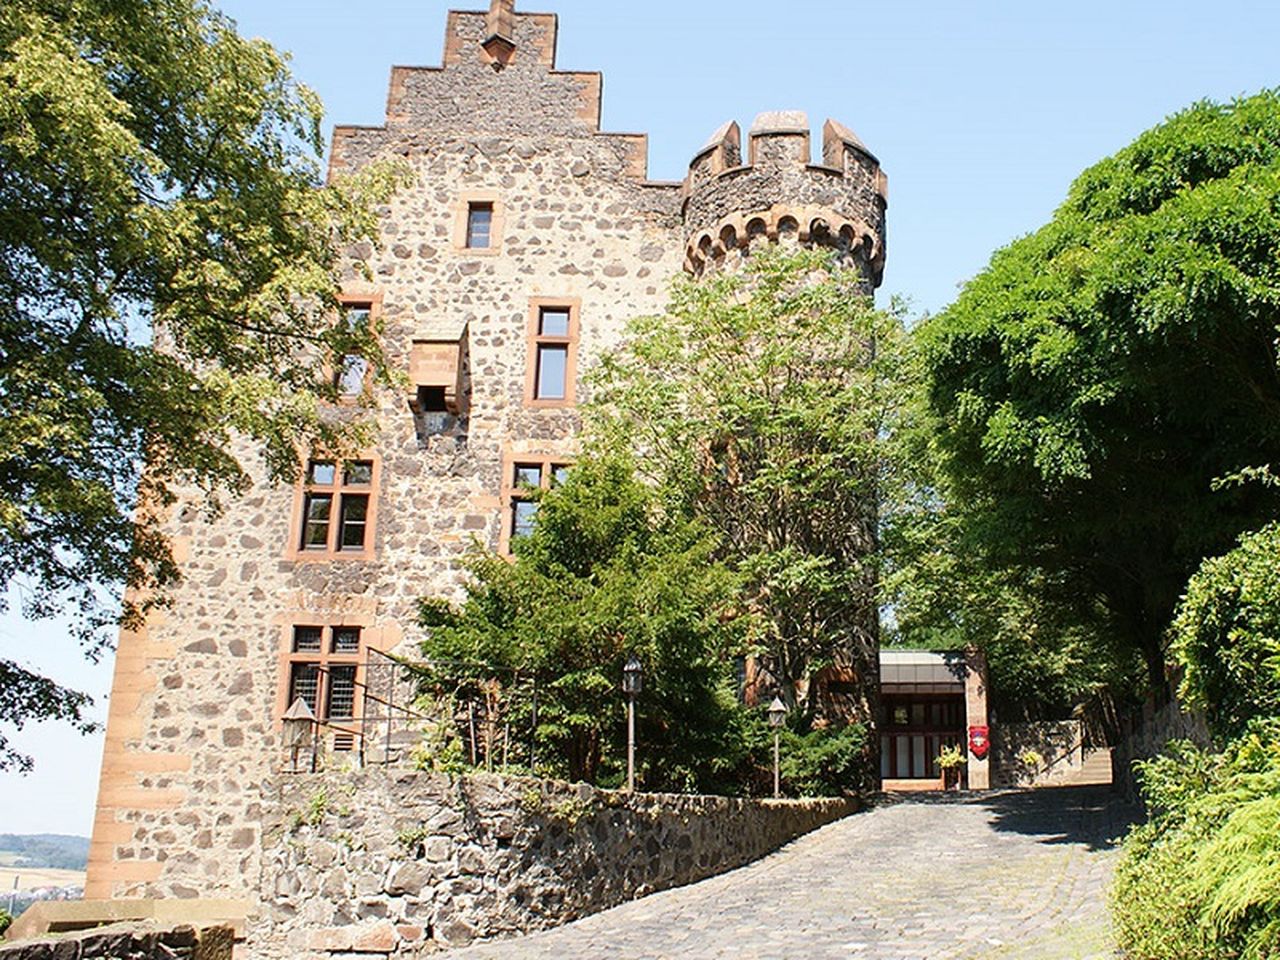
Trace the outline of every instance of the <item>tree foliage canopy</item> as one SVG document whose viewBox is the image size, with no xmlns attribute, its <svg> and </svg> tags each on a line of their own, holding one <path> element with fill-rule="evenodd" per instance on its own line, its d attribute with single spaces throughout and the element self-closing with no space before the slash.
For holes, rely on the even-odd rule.
<svg viewBox="0 0 1280 960">
<path fill-rule="evenodd" d="M 177 574 L 156 524 L 180 485 L 213 494 L 241 489 L 247 475 L 231 451 L 232 435 L 252 438 L 273 477 L 291 476 L 299 448 L 314 439 L 341 446 L 352 427 L 323 419 L 320 402 L 334 390 L 324 372 L 335 356 L 364 352 L 384 378 L 372 331 L 335 322 L 338 253 L 346 243 L 374 234 L 371 207 L 403 175 L 386 167 L 329 187 L 319 186 L 320 106 L 314 94 L 293 82 L 284 57 L 263 41 L 242 39 L 231 22 L 199 0 L 11 0 L 0 6 L 0 393 L 6 414 L 0 426 L 0 595 L 20 581 L 29 615 L 60 613 L 69 600 L 87 614 L 89 629 L 111 618 L 96 602 L 103 587 L 161 587 Z M 55 695 L 26 711 L 29 716 L 77 716 L 82 702 Z"/>
<path fill-rule="evenodd" d="M 1050 224 L 999 252 L 947 311 L 924 324 L 921 335 L 943 460 L 970 549 L 981 549 L 995 566 L 1050 573 L 1041 581 L 1075 606 L 1080 624 L 1094 623 L 1142 651 L 1153 683 L 1163 675 L 1162 639 L 1184 585 L 1203 557 L 1226 549 L 1237 535 L 1277 515 L 1280 490 L 1259 482 L 1222 486 L 1223 477 L 1280 462 L 1280 377 L 1277 366 L 1277 324 L 1280 319 L 1280 94 L 1270 91 L 1230 104 L 1199 103 L 1139 137 L 1132 145 L 1081 174 Z"/>
<path fill-rule="evenodd" d="M 699 518 L 722 537 L 719 555 L 744 575 L 747 603 L 762 624 L 754 652 L 785 700 L 799 705 L 805 718 L 870 719 L 877 680 L 877 504 L 894 477 L 884 437 L 899 406 L 893 383 L 903 360 L 905 336 L 898 318 L 874 309 L 855 271 L 841 268 L 822 252 L 766 249 L 753 252 L 741 271 L 677 282 L 667 314 L 635 321 L 625 346 L 606 360 L 597 381 L 590 428 L 607 441 L 638 451 L 639 468 L 669 501 Z M 853 703 L 835 704 L 831 686 L 808 682 L 829 667 L 857 690 L 843 695 Z"/>
<path fill-rule="evenodd" d="M 732 658 L 743 646 L 746 621 L 735 613 L 739 578 L 713 558 L 716 542 L 704 527 L 662 510 L 654 491 L 638 480 L 625 457 L 587 458 L 570 470 L 564 483 L 541 495 L 533 532 L 514 543 L 514 562 L 489 552 L 475 555 L 465 603 L 459 609 L 435 599 L 423 603 L 423 624 L 429 629 L 422 651 L 433 665 L 428 681 L 458 684 L 493 676 L 509 684 L 518 677 L 537 679 L 539 769 L 576 780 L 617 781 L 625 758 L 624 699 L 620 693 L 623 663 L 634 654 L 644 665 L 644 692 L 638 716 L 639 776 L 646 789 L 721 789 L 742 756 L 738 710 L 732 684 Z M 515 704 L 517 727 L 532 720 L 530 701 Z"/>
</svg>

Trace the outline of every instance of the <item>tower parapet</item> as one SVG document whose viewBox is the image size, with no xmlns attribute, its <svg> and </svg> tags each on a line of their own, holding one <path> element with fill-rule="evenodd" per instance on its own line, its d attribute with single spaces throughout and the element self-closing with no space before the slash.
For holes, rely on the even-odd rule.
<svg viewBox="0 0 1280 960">
<path fill-rule="evenodd" d="M 811 163 L 810 125 L 803 111 L 761 113 L 751 127 L 744 159 L 739 124 L 731 121 L 720 128 L 694 158 L 685 181 L 684 221 L 686 236 L 685 268 L 696 275 L 761 241 L 774 242 L 792 237 L 802 244 L 828 246 L 840 252 L 861 270 L 870 291 L 882 281 L 885 254 L 885 213 L 887 206 L 887 178 L 874 155 L 850 129 L 831 119 L 823 125 L 822 164 Z"/>
</svg>

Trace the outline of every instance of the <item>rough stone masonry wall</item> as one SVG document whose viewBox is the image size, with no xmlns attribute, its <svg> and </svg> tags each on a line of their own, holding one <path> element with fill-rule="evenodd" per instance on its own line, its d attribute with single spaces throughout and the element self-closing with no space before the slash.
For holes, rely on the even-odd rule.
<svg viewBox="0 0 1280 960">
<path fill-rule="evenodd" d="M 1015 723 L 999 723 L 992 728 L 992 786 L 1022 786 L 1058 783 L 1068 778 L 1083 767 L 1083 725 L 1077 720 Z M 1048 767 L 1032 771 L 1019 758 L 1028 750 L 1038 752 Z"/>
<path fill-rule="evenodd" d="M 174 509 L 166 528 L 183 575 L 168 609 L 157 610 L 142 629 L 121 633 L 87 887 L 87 897 L 250 898 L 244 878 L 259 873 L 258 785 L 283 758 L 278 725 L 288 673 L 281 663 L 292 624 L 360 626 L 368 647 L 413 649 L 418 597 L 459 596 L 464 556 L 475 542 L 496 548 L 504 512 L 501 493 L 514 459 L 543 455 L 572 460 L 578 420 L 574 407 L 532 407 L 525 398 L 531 304 L 538 298 L 579 305 L 578 373 L 584 375 L 636 314 L 659 311 L 682 258 L 677 185 L 646 185 L 635 164 L 636 138 L 598 133 L 598 77 L 551 71 L 552 18 L 518 16 L 516 64 L 500 73 L 477 61 L 484 17 L 452 16 L 444 70 L 395 70 L 386 126 L 337 132 L 333 161 L 348 170 L 385 154 L 406 157 L 417 179 L 382 209 L 382 249 L 362 248 L 373 282 L 351 278 L 346 293 L 378 299 L 385 322 L 382 343 L 392 367 L 406 372 L 415 338 L 466 339 L 469 409 L 456 430 L 426 436 L 403 387 L 374 391 L 378 436 L 367 452 L 379 465 L 371 558 L 296 557 L 298 490 L 268 482 L 258 451 L 242 441 L 233 450 L 256 484 L 211 520 L 194 496 Z M 461 245 L 467 199 L 479 196 L 495 202 L 494 245 L 486 251 Z M 458 104 L 469 119 L 458 127 Z"/>
<path fill-rule="evenodd" d="M 1169 742 L 1176 740 L 1188 740 L 1205 748 L 1212 744 L 1212 737 L 1203 715 L 1185 710 L 1177 697 L 1177 682 L 1171 682 L 1162 703 L 1151 697 L 1137 710 L 1122 718 L 1120 736 L 1112 755 L 1113 785 L 1131 801 L 1138 801 L 1140 797 L 1134 766 L 1136 762 L 1149 759 L 1162 753 Z"/>
<path fill-rule="evenodd" d="M 21 942 L 9 945 L 0 944 L 0 960 L 231 960 L 233 953 L 233 933 L 231 927 L 214 927 L 198 930 L 188 926 L 160 930 L 150 925 L 120 924 L 47 939 Z"/>
<path fill-rule="evenodd" d="M 353 952 L 415 957 L 476 939 L 513 935 L 559 924 L 657 890 L 688 883 L 748 863 L 797 836 L 855 810 L 854 802 L 839 799 L 784 801 L 621 793 L 558 782 L 482 775 L 454 779 L 438 774 L 384 771 L 350 775 L 285 776 L 271 782 L 264 833 L 261 918 L 250 925 L 248 940 L 255 959 L 319 960 Z"/>
</svg>

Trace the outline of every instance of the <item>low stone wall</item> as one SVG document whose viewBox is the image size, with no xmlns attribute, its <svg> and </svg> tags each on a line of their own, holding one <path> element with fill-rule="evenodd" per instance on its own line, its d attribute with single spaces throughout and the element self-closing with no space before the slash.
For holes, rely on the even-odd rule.
<svg viewBox="0 0 1280 960">
<path fill-rule="evenodd" d="M 1069 779 L 1082 769 L 1084 760 L 1083 741 L 1083 725 L 1077 720 L 1000 723 L 992 728 L 992 785 L 1001 787 L 1057 784 Z M 1029 769 L 1019 758 L 1030 749 L 1042 755 L 1045 765 L 1036 770 Z"/>
<path fill-rule="evenodd" d="M 233 930 L 228 926 L 197 930 L 189 925 L 160 930 L 154 924 L 119 924 L 44 939 L 23 941 L 9 945 L 0 942 L 0 960 L 231 960 L 233 953 Z"/>
<path fill-rule="evenodd" d="M 1121 718 L 1121 735 L 1113 753 L 1113 784 L 1131 801 L 1136 802 L 1140 799 L 1133 764 L 1137 761 L 1149 759 L 1160 754 L 1169 742 L 1175 740 L 1189 740 L 1203 747 L 1211 746 L 1212 738 L 1203 716 L 1183 709 L 1176 696 L 1175 688 L 1172 683 L 1166 700 L 1158 705 L 1154 699 L 1148 699 L 1141 709 Z"/>
<path fill-rule="evenodd" d="M 349 952 L 418 957 L 441 948 L 553 926 L 657 890 L 692 882 L 752 861 L 797 836 L 854 811 L 857 802 L 842 800 L 771 801 L 677 795 L 628 794 L 551 781 L 480 775 L 455 779 L 430 773 L 368 771 L 353 774 L 289 776 L 266 784 L 261 917 L 251 924 L 248 939 L 253 957 L 265 960 L 319 960 Z"/>
</svg>

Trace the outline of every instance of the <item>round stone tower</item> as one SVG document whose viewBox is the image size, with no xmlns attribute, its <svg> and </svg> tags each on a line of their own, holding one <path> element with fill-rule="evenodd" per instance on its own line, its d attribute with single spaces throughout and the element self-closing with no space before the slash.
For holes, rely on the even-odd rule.
<svg viewBox="0 0 1280 960">
<path fill-rule="evenodd" d="M 785 241 L 834 249 L 862 274 L 868 295 L 881 284 L 885 255 L 885 215 L 887 204 L 887 179 L 876 158 L 851 130 L 831 119 L 824 124 L 822 164 L 811 164 L 810 129 L 806 114 L 797 110 L 759 114 L 751 129 L 745 159 L 742 154 L 740 127 L 731 121 L 720 128 L 693 159 L 685 182 L 684 217 L 686 241 L 685 268 L 694 275 L 731 265 L 756 243 Z"/>
</svg>

